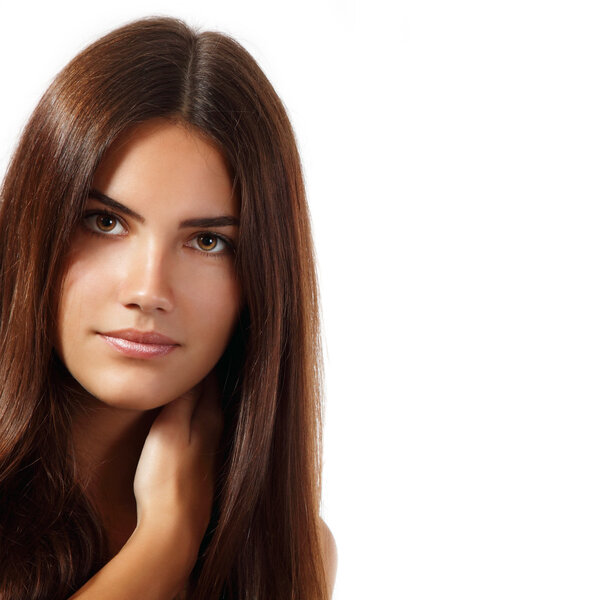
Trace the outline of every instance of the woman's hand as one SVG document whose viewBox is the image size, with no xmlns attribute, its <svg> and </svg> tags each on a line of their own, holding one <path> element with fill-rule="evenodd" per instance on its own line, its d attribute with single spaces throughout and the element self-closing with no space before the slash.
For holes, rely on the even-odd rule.
<svg viewBox="0 0 600 600">
<path fill-rule="evenodd" d="M 215 461 L 223 426 L 223 416 L 220 404 L 220 396 L 216 375 L 211 373 L 191 391 L 162 408 L 149 431 L 139 461 L 134 481 L 134 490 L 137 507 L 137 529 L 148 529 L 178 536 L 181 547 L 189 552 L 190 570 L 195 562 L 197 552 L 210 518 L 214 491 Z"/>
<path fill-rule="evenodd" d="M 213 499 L 216 456 L 223 427 L 223 416 L 220 404 L 220 394 L 216 377 L 213 372 L 194 389 L 162 408 L 149 431 L 138 464 L 134 481 L 134 490 L 137 507 L 137 527 L 127 542 L 116 556 L 75 594 L 71 599 L 92 600 L 110 598 L 114 600 L 160 600 L 173 598 L 183 587 L 196 560 L 199 547 L 209 521 Z"/>
</svg>

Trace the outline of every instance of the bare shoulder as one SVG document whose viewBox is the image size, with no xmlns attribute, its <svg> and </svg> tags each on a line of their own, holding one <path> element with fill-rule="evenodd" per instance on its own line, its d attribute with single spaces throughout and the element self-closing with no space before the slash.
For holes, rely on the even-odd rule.
<svg viewBox="0 0 600 600">
<path fill-rule="evenodd" d="M 321 518 L 320 523 L 321 542 L 323 547 L 325 572 L 327 580 L 329 596 L 332 597 L 337 568 L 337 548 L 334 537 L 326 523 Z"/>
</svg>

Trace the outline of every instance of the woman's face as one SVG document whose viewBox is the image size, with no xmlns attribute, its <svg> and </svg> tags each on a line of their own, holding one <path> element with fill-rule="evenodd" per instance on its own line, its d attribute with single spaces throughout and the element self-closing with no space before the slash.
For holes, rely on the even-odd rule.
<svg viewBox="0 0 600 600">
<path fill-rule="evenodd" d="M 141 125 L 108 152 L 97 171 L 83 220 L 75 233 L 68 256 L 58 311 L 58 353 L 74 378 L 95 397 L 112 406 L 143 410 L 162 406 L 194 387 L 211 371 L 223 353 L 233 331 L 240 307 L 241 293 L 234 269 L 234 250 L 238 236 L 239 209 L 224 160 L 218 151 L 200 136 L 179 125 L 156 120 Z"/>
</svg>

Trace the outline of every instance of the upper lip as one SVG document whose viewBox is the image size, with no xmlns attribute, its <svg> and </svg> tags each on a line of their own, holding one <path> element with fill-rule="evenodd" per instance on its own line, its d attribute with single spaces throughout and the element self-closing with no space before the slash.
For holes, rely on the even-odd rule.
<svg viewBox="0 0 600 600">
<path fill-rule="evenodd" d="M 123 329 L 121 330 L 105 332 L 100 333 L 105 336 L 117 338 L 139 343 L 163 345 L 180 345 L 170 338 L 160 333 L 153 331 L 148 331 L 146 332 L 133 329 Z"/>
</svg>

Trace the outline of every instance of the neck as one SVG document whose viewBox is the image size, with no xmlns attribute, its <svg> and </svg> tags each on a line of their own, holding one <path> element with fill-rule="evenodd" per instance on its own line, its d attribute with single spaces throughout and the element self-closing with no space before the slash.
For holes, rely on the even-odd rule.
<svg viewBox="0 0 600 600">
<path fill-rule="evenodd" d="M 130 536 L 136 525 L 136 505 L 133 490 L 133 483 L 138 460 L 149 429 L 157 411 L 137 411 L 109 406 L 90 396 L 75 413 L 73 420 L 73 435 L 77 478 L 84 491 L 99 512 L 109 540 L 109 549 L 112 554 L 116 553 Z"/>
</svg>

